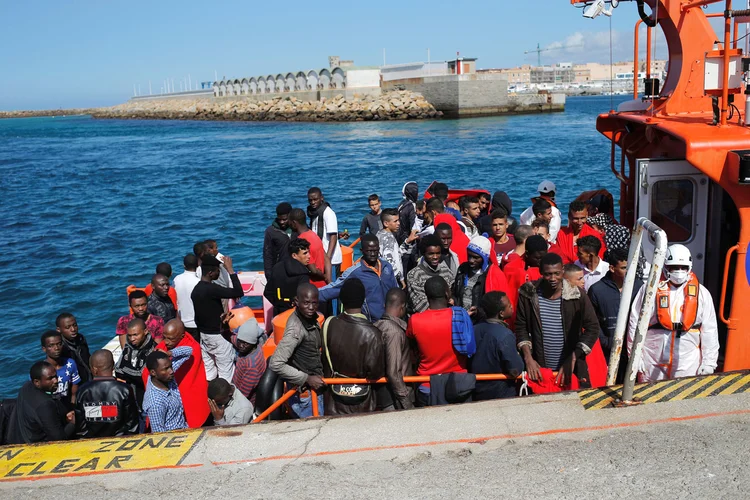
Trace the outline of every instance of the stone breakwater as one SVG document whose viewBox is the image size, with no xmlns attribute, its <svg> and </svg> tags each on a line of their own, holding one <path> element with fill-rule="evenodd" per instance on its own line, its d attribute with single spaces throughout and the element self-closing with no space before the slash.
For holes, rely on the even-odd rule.
<svg viewBox="0 0 750 500">
<path fill-rule="evenodd" d="M 420 94 L 407 91 L 395 91 L 375 96 L 364 96 L 346 99 L 342 94 L 329 99 L 324 97 L 319 101 L 304 101 L 292 96 L 275 98 L 264 101 L 255 101 L 241 98 L 229 99 L 202 98 L 198 99 L 147 99 L 130 101 L 121 105 L 93 110 L 91 114 L 96 118 L 220 120 L 243 121 L 358 121 L 428 119 L 442 116 L 442 112 L 438 111 Z"/>
<path fill-rule="evenodd" d="M 10 111 L 0 111 L 0 119 L 7 118 L 19 118 L 42 117 L 69 116 L 88 115 L 92 114 L 96 109 L 81 108 L 83 109 L 69 109 L 47 110 Z"/>
</svg>

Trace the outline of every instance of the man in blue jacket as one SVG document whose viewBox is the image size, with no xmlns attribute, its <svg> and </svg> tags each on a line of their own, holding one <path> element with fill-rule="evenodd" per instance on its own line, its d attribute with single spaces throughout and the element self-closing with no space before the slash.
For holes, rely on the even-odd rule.
<svg viewBox="0 0 750 500">
<path fill-rule="evenodd" d="M 500 373 L 510 376 L 512 380 L 482 381 L 477 381 L 474 393 L 474 400 L 483 400 L 516 397 L 515 378 L 524 370 L 524 363 L 516 348 L 516 336 L 508 327 L 506 321 L 513 316 L 513 307 L 507 295 L 503 292 L 494 291 L 486 294 L 480 299 L 478 304 L 487 320 L 474 326 L 474 332 L 476 343 L 476 352 L 471 361 L 471 373 L 478 374 L 495 374 Z"/>
<path fill-rule="evenodd" d="M 338 298 L 343 284 L 349 277 L 354 277 L 360 280 L 365 287 L 366 297 L 361 312 L 372 322 L 380 320 L 385 311 L 385 298 L 388 291 L 398 286 L 392 266 L 387 262 L 379 257 L 379 242 L 376 236 L 368 233 L 362 236 L 360 246 L 362 257 L 357 263 L 348 269 L 334 282 L 324 287 L 319 290 L 319 298 L 323 301 L 329 301 Z"/>
<path fill-rule="evenodd" d="M 608 273 L 600 280 L 589 288 L 588 295 L 594 308 L 600 324 L 599 340 L 604 354 L 609 364 L 610 355 L 614 342 L 614 337 L 621 297 L 621 293 L 628 265 L 628 252 L 623 249 L 617 248 L 608 252 L 607 260 L 610 265 Z M 617 383 L 621 383 L 625 372 L 625 366 L 627 362 L 626 351 L 623 347 L 620 360 Z M 636 278 L 633 288 L 632 295 L 629 299 L 631 306 L 635 297 L 644 283 Z"/>
</svg>

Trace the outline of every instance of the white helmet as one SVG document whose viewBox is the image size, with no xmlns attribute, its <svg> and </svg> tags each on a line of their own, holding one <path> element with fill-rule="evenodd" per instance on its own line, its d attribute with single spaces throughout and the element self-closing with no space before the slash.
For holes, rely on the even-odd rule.
<svg viewBox="0 0 750 500">
<path fill-rule="evenodd" d="M 687 281 L 689 273 L 692 271 L 692 259 L 690 250 L 685 246 L 681 244 L 673 244 L 668 247 L 664 265 L 665 266 L 664 273 L 668 280 L 672 281 L 675 285 L 682 285 Z M 670 266 L 687 266 L 689 270 L 670 270 Z"/>
<path fill-rule="evenodd" d="M 557 191 L 556 190 L 556 185 L 552 182 L 548 180 L 545 180 L 540 183 L 538 187 L 538 191 L 542 194 L 546 194 Z"/>
</svg>

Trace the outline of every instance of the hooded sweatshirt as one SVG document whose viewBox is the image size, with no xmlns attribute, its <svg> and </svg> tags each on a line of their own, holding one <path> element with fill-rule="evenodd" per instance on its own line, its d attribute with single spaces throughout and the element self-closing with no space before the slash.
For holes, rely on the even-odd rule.
<svg viewBox="0 0 750 500">
<path fill-rule="evenodd" d="M 410 181 L 405 184 L 402 189 L 403 199 L 397 209 L 399 214 L 400 224 L 399 232 L 397 234 L 397 240 L 400 245 L 407 239 L 416 220 L 416 203 L 418 199 L 418 186 L 416 182 Z"/>
<path fill-rule="evenodd" d="M 518 224 L 517 220 L 511 216 L 512 212 L 512 201 L 505 191 L 496 191 L 493 195 L 491 200 L 490 213 L 480 218 L 477 225 L 481 233 L 492 236 L 492 222 L 491 213 L 497 209 L 502 209 L 508 214 L 507 221 L 508 225 L 507 234 L 512 235 L 514 234 Z"/>
<path fill-rule="evenodd" d="M 142 373 L 146 363 L 147 356 L 155 349 L 156 345 L 150 334 L 147 334 L 143 342 L 139 348 L 135 346 L 127 339 L 120 358 L 116 365 L 115 373 L 116 377 L 126 382 L 133 388 L 139 408 L 142 406 L 145 389 L 142 377 Z"/>
</svg>

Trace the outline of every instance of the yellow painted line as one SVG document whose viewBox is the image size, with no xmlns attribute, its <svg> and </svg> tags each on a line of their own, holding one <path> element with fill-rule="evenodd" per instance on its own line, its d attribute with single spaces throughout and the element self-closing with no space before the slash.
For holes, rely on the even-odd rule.
<svg viewBox="0 0 750 500">
<path fill-rule="evenodd" d="M 707 385 L 711 384 L 721 377 L 717 376 L 709 376 L 699 381 L 699 383 L 693 386 L 670 399 L 670 401 L 684 400 L 689 397 L 689 396 L 698 392 Z"/>
<path fill-rule="evenodd" d="M 720 395 L 728 395 L 733 394 L 741 387 L 746 384 L 750 380 L 750 376 L 742 377 L 736 381 L 730 386 L 723 390 L 718 393 Z"/>
<path fill-rule="evenodd" d="M 0 448 L 0 481 L 38 479 L 56 477 L 89 475 L 103 473 L 174 467 L 180 466 L 182 461 L 202 435 L 203 431 L 198 429 L 156 434 L 140 435 L 118 438 L 85 440 L 32 445 L 19 445 Z"/>
<path fill-rule="evenodd" d="M 740 377 L 741 374 L 735 374 L 728 377 L 722 377 L 700 392 L 692 396 L 693 400 L 694 399 L 709 397 L 713 392 L 729 382 L 733 381 L 735 378 Z"/>
<path fill-rule="evenodd" d="M 638 387 L 634 389 L 634 397 L 644 400 L 645 397 L 655 392 L 663 389 L 664 387 L 672 382 L 672 379 L 667 381 L 660 381 L 650 385 L 648 384 L 642 384 Z"/>
<path fill-rule="evenodd" d="M 750 391 L 750 375 L 745 371 L 738 373 L 717 374 L 699 378 L 694 377 L 661 381 L 650 384 L 639 384 L 635 386 L 634 396 L 644 404 L 702 398 L 714 395 L 726 395 Z M 598 389 L 588 389 L 579 393 L 581 403 L 585 410 L 606 408 L 621 394 L 621 385 Z"/>
<path fill-rule="evenodd" d="M 688 378 L 680 381 L 668 387 L 666 387 L 661 390 L 651 394 L 647 399 L 641 399 L 645 403 L 654 402 L 659 399 L 689 384 L 693 384 L 696 380 L 692 378 Z"/>
</svg>

